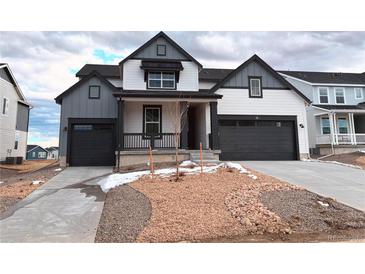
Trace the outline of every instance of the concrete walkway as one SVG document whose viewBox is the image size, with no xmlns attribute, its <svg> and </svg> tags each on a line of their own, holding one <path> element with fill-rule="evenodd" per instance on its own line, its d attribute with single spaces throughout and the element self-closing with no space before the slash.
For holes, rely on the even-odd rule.
<svg viewBox="0 0 365 274">
<path fill-rule="evenodd" d="M 361 210 L 365 212 L 365 170 L 357 169 L 336 164 L 319 162 L 299 161 L 242 161 L 242 165 L 293 184 L 301 186 L 311 191 L 326 197 L 330 197 L 335 199 L 340 202 Z"/>
<path fill-rule="evenodd" d="M 104 205 L 105 195 L 96 184 L 100 177 L 112 172 L 112 167 L 69 167 L 57 175 L 44 185 L 39 188 L 0 216 L 0 242 L 94 242 L 96 231 Z"/>
</svg>

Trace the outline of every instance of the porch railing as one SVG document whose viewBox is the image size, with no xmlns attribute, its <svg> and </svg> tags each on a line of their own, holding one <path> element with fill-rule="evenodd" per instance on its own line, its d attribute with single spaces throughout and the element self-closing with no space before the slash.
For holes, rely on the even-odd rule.
<svg viewBox="0 0 365 274">
<path fill-rule="evenodd" d="M 328 135 L 318 135 L 316 139 L 318 145 L 319 144 L 331 144 L 331 139 L 333 143 L 334 144 L 346 144 L 350 145 L 361 144 L 365 144 L 365 134 L 335 134 L 333 140 L 332 139 L 331 135 L 327 134 Z"/>
<path fill-rule="evenodd" d="M 152 149 L 171 149 L 175 148 L 175 133 L 161 133 L 157 135 L 147 135 L 143 133 L 122 133 L 123 143 L 122 149 L 129 150 L 135 150 L 142 149 L 140 150 L 148 149 L 150 145 Z M 180 138 L 178 138 L 178 146 L 180 149 Z"/>
</svg>

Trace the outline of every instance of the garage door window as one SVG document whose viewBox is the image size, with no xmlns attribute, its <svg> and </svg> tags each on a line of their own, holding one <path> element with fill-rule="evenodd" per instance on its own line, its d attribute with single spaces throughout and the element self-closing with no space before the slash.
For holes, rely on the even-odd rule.
<svg viewBox="0 0 365 274">
<path fill-rule="evenodd" d="M 83 125 L 74 125 L 74 130 L 77 131 L 89 131 L 93 130 L 93 125 L 81 124 Z"/>
</svg>

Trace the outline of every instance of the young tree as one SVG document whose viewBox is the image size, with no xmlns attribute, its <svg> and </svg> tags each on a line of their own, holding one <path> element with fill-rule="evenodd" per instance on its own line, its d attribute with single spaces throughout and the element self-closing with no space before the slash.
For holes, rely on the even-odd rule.
<svg viewBox="0 0 365 274">
<path fill-rule="evenodd" d="M 186 117 L 189 107 L 190 103 L 188 101 L 182 102 L 178 100 L 177 100 L 171 104 L 168 105 L 168 112 L 171 120 L 173 124 L 174 134 L 175 157 L 176 171 L 176 181 L 180 180 L 179 179 L 179 161 L 178 159 L 179 155 L 179 151 L 181 136 L 181 132 L 187 124 L 187 117 Z"/>
</svg>

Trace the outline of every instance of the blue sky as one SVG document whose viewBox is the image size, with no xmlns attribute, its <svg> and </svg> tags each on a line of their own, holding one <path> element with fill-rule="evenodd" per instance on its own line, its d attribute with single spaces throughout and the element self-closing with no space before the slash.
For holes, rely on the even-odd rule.
<svg viewBox="0 0 365 274">
<path fill-rule="evenodd" d="M 77 81 L 75 74 L 85 63 L 110 64 L 116 64 L 158 32 L 0 32 L 0 62 L 4 62 L 9 64 L 24 94 L 33 106 L 30 117 L 29 142 L 46 146 L 58 144 L 59 118 L 60 108 L 53 99 Z M 365 32 L 211 32 L 168 32 L 167 34 L 199 61 L 204 67 L 227 68 L 235 68 L 255 53 L 261 57 L 276 69 L 355 72 L 365 72 Z"/>
</svg>

